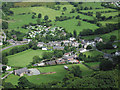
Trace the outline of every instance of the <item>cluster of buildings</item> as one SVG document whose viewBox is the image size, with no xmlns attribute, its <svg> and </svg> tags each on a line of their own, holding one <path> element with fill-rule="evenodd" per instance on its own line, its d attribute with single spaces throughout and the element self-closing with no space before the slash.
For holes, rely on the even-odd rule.
<svg viewBox="0 0 120 90">
<path fill-rule="evenodd" d="M 80 39 L 80 42 L 76 41 L 77 40 L 73 37 L 72 37 L 70 38 L 68 39 L 70 40 L 57 41 L 53 41 L 46 43 L 42 42 L 38 42 L 38 45 L 37 46 L 42 48 L 42 50 L 52 50 L 50 49 L 57 50 L 64 50 L 65 45 L 66 46 L 69 46 L 79 48 L 79 49 L 76 50 L 81 52 L 81 53 L 89 50 L 86 49 L 88 45 L 90 45 L 94 47 L 97 41 L 98 42 L 102 42 L 103 41 L 102 38 L 97 37 L 92 41 Z M 80 43 L 82 47 L 80 48 L 79 47 Z M 53 47 L 51 49 L 47 48 L 49 47 Z"/>
<path fill-rule="evenodd" d="M 74 52 L 70 52 L 66 53 L 63 55 L 64 56 L 55 60 L 49 61 L 45 61 L 45 60 L 40 63 L 37 63 L 32 66 L 40 66 L 53 65 L 62 64 L 73 63 L 77 63 L 75 64 L 80 63 L 78 59 L 77 61 L 77 55 L 75 54 L 72 53 Z"/>
<path fill-rule="evenodd" d="M 63 28 L 58 27 L 54 27 L 54 28 L 44 26 L 38 25 L 34 26 L 30 26 L 26 28 L 31 30 L 28 34 L 28 38 L 33 38 L 37 35 L 40 35 L 45 37 L 47 35 L 56 36 L 56 34 L 58 31 L 60 35 L 60 31 L 63 35 L 67 35 L 66 34 L 63 29 Z"/>
<path fill-rule="evenodd" d="M 12 39 L 6 41 L 8 42 L 9 42 L 9 43 L 14 45 L 15 44 L 19 44 L 30 43 L 28 42 L 32 41 L 32 39 L 26 39 L 26 38 L 21 41 L 16 41 Z"/>
</svg>

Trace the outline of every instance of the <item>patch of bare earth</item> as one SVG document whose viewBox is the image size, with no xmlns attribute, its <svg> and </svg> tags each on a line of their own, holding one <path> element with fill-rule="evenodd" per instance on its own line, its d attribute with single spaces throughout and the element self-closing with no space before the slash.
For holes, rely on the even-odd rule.
<svg viewBox="0 0 120 90">
<path fill-rule="evenodd" d="M 57 72 L 49 72 L 47 73 L 40 73 L 43 74 L 52 74 Z"/>
</svg>

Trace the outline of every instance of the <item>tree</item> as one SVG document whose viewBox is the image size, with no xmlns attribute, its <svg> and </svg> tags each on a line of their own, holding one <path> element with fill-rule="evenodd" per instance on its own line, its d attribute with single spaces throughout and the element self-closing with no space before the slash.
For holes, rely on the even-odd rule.
<svg viewBox="0 0 120 90">
<path fill-rule="evenodd" d="M 76 19 L 80 19 L 80 16 L 78 15 L 77 14 Z"/>
<path fill-rule="evenodd" d="M 83 71 L 81 71 L 79 66 L 77 64 L 76 66 L 72 66 L 72 70 L 71 68 L 70 73 L 74 75 L 74 77 L 82 77 L 81 72 Z"/>
<path fill-rule="evenodd" d="M 96 12 L 96 18 L 100 19 L 101 15 L 101 13 L 100 12 Z"/>
<path fill-rule="evenodd" d="M 42 16 L 40 12 L 38 15 L 38 18 L 41 18 Z"/>
<path fill-rule="evenodd" d="M 18 87 L 23 89 L 29 87 L 31 85 L 29 81 L 28 81 L 26 77 L 23 76 L 18 79 L 19 83 L 18 81 Z"/>
<path fill-rule="evenodd" d="M 68 9 L 65 7 L 63 7 L 63 11 L 66 11 Z"/>
<path fill-rule="evenodd" d="M 40 61 L 40 57 L 38 56 L 34 56 L 33 58 L 33 62 L 34 64 L 39 62 Z"/>
<path fill-rule="evenodd" d="M 79 20 L 77 26 L 80 26 L 81 24 L 81 22 Z"/>
<path fill-rule="evenodd" d="M 77 33 L 75 29 L 73 32 L 75 39 L 77 37 Z"/>
<path fill-rule="evenodd" d="M 83 45 L 79 44 L 79 48 L 83 47 L 81 46 Z"/>
<path fill-rule="evenodd" d="M 43 54 L 43 59 L 51 59 L 53 55 L 54 54 L 50 52 L 46 52 L 44 53 Z"/>
<path fill-rule="evenodd" d="M 63 56 L 63 52 L 59 50 L 55 50 L 54 53 L 55 57 L 59 58 Z"/>
<path fill-rule="evenodd" d="M 102 60 L 100 63 L 99 67 L 101 71 L 102 70 L 104 71 L 111 70 L 113 68 L 113 64 L 112 61 L 108 60 Z"/>
<path fill-rule="evenodd" d="M 5 72 L 7 67 L 8 66 L 2 66 L 2 71 Z"/>
<path fill-rule="evenodd" d="M 92 48 L 89 44 L 86 49 L 92 49 Z"/>
<path fill-rule="evenodd" d="M 116 40 L 116 36 L 115 35 L 111 35 L 110 40 L 112 42 Z"/>
<path fill-rule="evenodd" d="M 44 17 L 44 20 L 48 20 L 49 18 L 46 14 Z"/>
<path fill-rule="evenodd" d="M 32 19 L 36 18 L 35 17 L 35 15 L 32 15 Z"/>
<path fill-rule="evenodd" d="M 8 58 L 4 57 L 2 59 L 2 64 L 5 64 L 5 66 L 8 62 Z"/>
<path fill-rule="evenodd" d="M 8 22 L 2 21 L 2 29 L 8 29 Z"/>
<path fill-rule="evenodd" d="M 8 82 L 4 82 L 3 85 L 4 88 L 7 89 L 14 88 L 14 85 L 12 83 Z"/>
</svg>

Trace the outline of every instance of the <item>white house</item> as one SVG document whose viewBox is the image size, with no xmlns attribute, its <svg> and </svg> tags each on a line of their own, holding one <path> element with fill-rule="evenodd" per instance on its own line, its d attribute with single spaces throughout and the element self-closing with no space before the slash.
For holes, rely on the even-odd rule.
<svg viewBox="0 0 120 90">
<path fill-rule="evenodd" d="M 44 43 L 42 42 L 38 42 L 37 48 L 38 47 L 43 47 Z"/>
<path fill-rule="evenodd" d="M 79 49 L 80 53 L 82 53 L 88 51 L 90 51 L 83 48 L 81 48 Z"/>
<path fill-rule="evenodd" d="M 47 47 L 42 47 L 42 50 L 47 50 Z"/>
<path fill-rule="evenodd" d="M 118 56 L 120 55 L 120 52 L 115 52 L 115 55 Z"/>
<path fill-rule="evenodd" d="M 72 37 L 68 40 L 72 41 L 77 40 L 73 37 Z"/>
<path fill-rule="evenodd" d="M 45 63 L 39 63 L 36 65 L 41 66 L 45 66 Z"/>
</svg>

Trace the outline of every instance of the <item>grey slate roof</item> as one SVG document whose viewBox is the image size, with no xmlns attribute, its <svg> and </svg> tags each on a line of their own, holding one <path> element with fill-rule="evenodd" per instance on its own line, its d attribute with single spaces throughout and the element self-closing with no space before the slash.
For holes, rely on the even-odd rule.
<svg viewBox="0 0 120 90">
<path fill-rule="evenodd" d="M 19 75 L 23 73 L 28 71 L 29 70 L 25 67 L 17 70 L 15 70 L 15 71 L 17 75 Z"/>
</svg>

